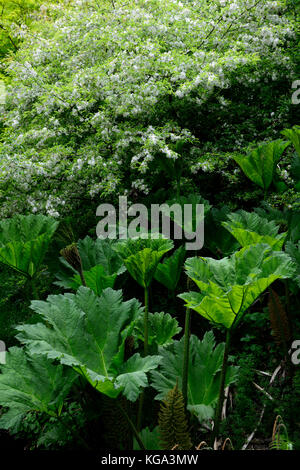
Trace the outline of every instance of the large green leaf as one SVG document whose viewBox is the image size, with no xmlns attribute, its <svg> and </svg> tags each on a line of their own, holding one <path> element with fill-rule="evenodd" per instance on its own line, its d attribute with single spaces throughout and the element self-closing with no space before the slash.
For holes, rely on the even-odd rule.
<svg viewBox="0 0 300 470">
<path fill-rule="evenodd" d="M 58 226 L 58 222 L 51 218 L 41 215 L 31 215 L 25 216 L 21 215 L 17 215 L 12 218 L 0 221 L 0 261 L 27 276 L 32 278 L 36 273 L 41 265 L 53 235 Z"/>
<path fill-rule="evenodd" d="M 99 298 L 92 290 L 81 286 L 75 294 L 49 296 L 47 301 L 32 301 L 31 308 L 42 317 L 45 324 L 23 325 L 16 327 L 20 332 L 17 337 L 28 346 L 32 353 L 43 354 L 52 359 L 58 359 L 61 363 L 72 367 L 83 376 L 100 392 L 112 398 L 116 397 L 122 392 L 131 400 L 135 400 L 139 393 L 139 389 L 147 384 L 146 372 L 156 367 L 160 358 L 156 356 L 141 358 L 137 353 L 124 364 L 124 356 L 125 340 L 132 332 L 136 321 L 143 312 L 138 301 L 134 299 L 122 302 L 122 292 L 110 289 L 105 289 Z"/>
<path fill-rule="evenodd" d="M 185 250 L 184 246 L 180 246 L 170 257 L 164 259 L 163 263 L 159 263 L 155 272 L 154 277 L 157 281 L 161 283 L 171 291 L 175 291 L 180 278 L 181 273 L 184 262 L 186 250 Z"/>
<path fill-rule="evenodd" d="M 121 274 L 125 269 L 123 262 L 121 258 L 118 254 L 113 248 L 116 242 L 116 241 L 108 239 L 99 239 L 94 240 L 88 236 L 83 239 L 84 240 L 79 240 L 77 246 L 82 261 L 83 271 L 90 271 L 94 266 L 99 265 L 103 266 L 104 272 L 108 275 Z"/>
<path fill-rule="evenodd" d="M 152 431 L 147 427 L 140 431 L 140 436 L 146 450 L 162 450 L 160 445 L 159 438 L 159 428 L 157 425 Z M 141 450 L 141 449 L 135 438 L 134 439 L 133 446 L 133 450 Z"/>
<path fill-rule="evenodd" d="M 102 265 L 96 265 L 88 271 L 83 271 L 85 281 L 87 287 L 91 288 L 97 295 L 101 294 L 103 290 L 109 287 L 113 288 L 117 274 L 109 275 L 106 274 L 105 269 Z M 63 277 L 60 281 L 56 281 L 54 284 L 68 289 L 77 290 L 82 284 L 81 276 L 77 273 L 70 277 Z"/>
<path fill-rule="evenodd" d="M 290 257 L 285 253 L 272 250 L 268 244 L 258 244 L 243 248 L 231 256 L 220 260 L 196 257 L 188 259 L 185 264 L 187 274 L 196 284 L 201 292 L 190 292 L 179 295 L 185 302 L 187 307 L 191 308 L 213 323 L 223 325 L 228 328 L 238 324 L 245 312 L 265 289 L 277 279 L 293 277 L 295 270 L 295 266 Z"/>
<path fill-rule="evenodd" d="M 89 287 L 99 294 L 107 287 L 113 287 L 116 277 L 126 270 L 122 259 L 118 253 L 112 248 L 116 242 L 108 239 L 98 239 L 94 240 L 88 236 L 81 240 L 79 240 L 77 244 L 78 251 L 81 259 L 83 271 L 87 287 Z M 55 284 L 68 289 L 72 289 L 76 290 L 83 283 L 78 273 L 65 259 L 61 257 L 61 268 L 56 274 L 57 280 Z"/>
<path fill-rule="evenodd" d="M 0 405 L 9 409 L 0 417 L 0 427 L 8 429 L 16 426 L 25 414 L 30 411 L 44 412 L 52 416 L 59 416 L 65 399 L 77 375 L 72 369 L 63 367 L 62 365 L 54 365 L 46 357 L 38 356 L 32 356 L 22 348 L 11 347 L 6 355 L 6 364 L 1 366 L 0 383 Z"/>
<path fill-rule="evenodd" d="M 300 242 L 297 243 L 299 244 L 295 244 L 289 241 L 286 245 L 285 249 L 294 262 L 296 267 L 296 272 L 294 277 L 293 279 L 297 284 L 299 288 L 300 286 Z"/>
<path fill-rule="evenodd" d="M 218 397 L 220 384 L 220 372 L 222 365 L 225 343 L 216 344 L 213 331 L 206 332 L 201 342 L 196 336 L 191 335 L 190 340 L 189 369 L 188 367 L 188 401 L 187 408 L 201 421 L 209 419 L 213 417 Z M 180 389 L 182 385 L 182 368 L 184 352 L 184 337 L 180 341 L 176 341 L 167 348 L 162 348 L 158 351 L 163 358 L 158 370 L 151 372 L 151 385 L 159 392 L 155 399 L 159 400 L 163 400 L 168 392 L 175 386 L 177 381 Z M 225 387 L 236 381 L 238 368 L 229 365 L 226 375 Z"/>
<path fill-rule="evenodd" d="M 231 212 L 228 206 L 224 206 L 221 208 L 212 208 L 210 212 L 205 220 L 205 246 L 215 255 L 219 258 L 223 256 L 227 256 L 231 254 L 239 248 L 239 244 L 231 234 L 222 226 L 222 222 L 226 221 L 227 215 Z"/>
<path fill-rule="evenodd" d="M 98 293 L 107 287 L 113 287 L 116 276 L 123 273 L 126 269 L 120 255 L 112 247 L 116 243 L 114 240 L 102 239 L 93 240 L 91 237 L 87 236 L 83 240 L 79 240 L 77 245 L 87 286 Z M 54 284 L 69 289 L 76 289 L 82 284 L 81 279 L 77 272 L 64 258 L 60 258 L 61 264 L 60 270 L 56 274 L 57 281 Z"/>
<path fill-rule="evenodd" d="M 232 213 L 227 216 L 229 221 L 221 223 L 237 240 L 242 247 L 248 246 L 252 244 L 263 243 L 269 244 L 274 250 L 281 250 L 286 237 L 287 233 L 278 234 L 279 228 L 274 221 L 269 221 L 254 212 L 250 213 L 243 210 L 237 211 L 239 212 Z"/>
<path fill-rule="evenodd" d="M 286 137 L 292 142 L 297 153 L 300 159 L 300 126 L 294 126 L 290 129 L 285 129 L 280 133 L 282 134 Z"/>
<path fill-rule="evenodd" d="M 174 317 L 167 313 L 162 312 L 158 312 L 153 314 L 149 312 L 148 322 L 149 320 L 148 331 L 148 339 L 149 345 L 155 344 L 158 346 L 165 346 L 173 342 L 173 337 L 181 331 L 181 327 L 179 327 L 178 322 Z M 135 338 L 144 341 L 144 321 L 141 317 L 137 322 L 135 329 L 133 333 Z"/>
<path fill-rule="evenodd" d="M 266 191 L 272 182 L 276 166 L 285 149 L 290 143 L 279 139 L 277 140 L 263 144 L 246 156 L 241 155 L 233 156 L 234 160 L 238 163 L 243 171 L 249 179 Z"/>
<path fill-rule="evenodd" d="M 190 194 L 185 196 L 181 196 L 167 201 L 163 212 L 166 216 L 170 216 L 171 219 L 188 234 L 194 233 L 199 224 L 210 210 L 211 206 L 207 200 L 200 195 L 196 194 Z M 184 218 L 184 212 L 187 205 L 192 206 L 192 217 L 188 219 Z M 181 208 L 181 215 L 173 212 L 169 212 L 169 210 L 174 204 L 178 204 Z M 203 218 L 197 210 L 197 205 L 204 205 Z"/>
<path fill-rule="evenodd" d="M 115 245 L 114 249 L 120 254 L 128 271 L 135 280 L 143 287 L 149 287 L 157 268 L 157 266 L 164 254 L 173 248 L 173 243 L 171 240 L 162 238 L 153 239 L 149 238 L 138 238 L 134 239 L 129 239 L 125 241 L 122 241 Z"/>
</svg>

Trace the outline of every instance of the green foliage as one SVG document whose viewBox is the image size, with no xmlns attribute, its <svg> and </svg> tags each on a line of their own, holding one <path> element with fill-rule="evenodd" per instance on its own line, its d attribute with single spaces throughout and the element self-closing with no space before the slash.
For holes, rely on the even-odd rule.
<svg viewBox="0 0 300 470">
<path fill-rule="evenodd" d="M 78 256 L 79 258 L 76 265 L 76 260 L 72 263 L 71 258 L 68 263 L 68 258 L 60 258 L 62 266 L 56 274 L 57 280 L 55 284 L 64 288 L 76 290 L 83 282 L 82 275 L 84 279 L 86 286 L 92 289 L 98 296 L 106 287 L 113 287 L 117 276 L 123 273 L 126 269 L 120 256 L 113 248 L 116 242 L 108 239 L 100 239 L 94 240 L 88 236 L 77 242 Z"/>
<path fill-rule="evenodd" d="M 273 252 L 267 244 L 258 244 L 243 248 L 229 257 L 219 260 L 197 257 L 187 259 L 185 264 L 187 274 L 196 284 L 201 292 L 190 292 L 179 295 L 185 302 L 187 307 L 191 308 L 207 319 L 216 324 L 224 326 L 229 329 L 238 324 L 246 311 L 265 289 L 277 279 L 288 278 L 293 276 L 295 268 L 291 258 L 283 252 Z"/>
<path fill-rule="evenodd" d="M 86 425 L 87 417 L 79 403 L 73 402 L 66 404 L 59 418 L 52 417 L 44 423 L 43 422 L 40 430 L 32 440 L 34 443 L 36 440 L 36 448 L 40 449 L 53 450 L 68 449 L 68 446 L 72 445 L 77 449 L 82 449 L 87 450 L 86 444 L 80 434 L 83 434 L 85 430 L 84 426 Z M 36 419 L 31 424 L 32 427 L 37 422 L 36 417 L 32 417 Z"/>
<path fill-rule="evenodd" d="M 223 435 L 229 435 L 236 449 L 241 449 L 247 438 L 255 428 L 258 422 L 261 404 L 261 397 L 257 389 L 253 386 L 253 382 L 257 381 L 257 376 L 254 370 L 262 366 L 262 359 L 261 349 L 256 347 L 256 352 L 242 351 L 238 358 L 239 370 L 238 380 L 235 384 L 234 397 L 234 406 L 223 425 L 224 429 Z"/>
<path fill-rule="evenodd" d="M 290 241 L 286 243 L 286 247 L 285 250 L 291 258 L 295 264 L 296 268 L 296 272 L 294 276 L 293 275 L 293 279 L 297 284 L 300 288 L 300 242 L 297 243 L 299 244 L 295 244 Z"/>
<path fill-rule="evenodd" d="M 246 156 L 238 155 L 233 157 L 235 161 L 239 164 L 243 171 L 249 179 L 259 186 L 266 192 L 273 180 L 275 168 L 283 153 L 289 143 L 279 139 L 275 141 L 263 144 Z"/>
<path fill-rule="evenodd" d="M 66 368 L 61 365 L 54 365 L 46 357 L 34 356 L 20 348 L 16 347 L 11 347 L 6 355 L 6 364 L 1 366 L 2 372 L 0 376 L 0 405 L 9 409 L 2 414 L 0 421 L 0 427 L 6 429 L 14 429 L 20 422 L 26 413 L 33 411 L 42 413 L 46 413 L 51 416 L 60 416 L 65 398 L 69 392 L 76 375 L 72 369 Z"/>
<path fill-rule="evenodd" d="M 18 0 L 17 2 L 13 0 L 0 0 L 0 60 L 8 59 L 8 57 L 18 50 L 24 37 L 24 33 L 29 30 L 34 31 L 34 26 L 37 21 L 45 22 L 50 20 L 49 13 L 54 14 L 51 10 L 51 5 L 64 2 L 64 0 Z"/>
<path fill-rule="evenodd" d="M 152 431 L 147 427 L 141 430 L 140 435 L 141 438 L 146 450 L 162 450 L 159 441 L 159 428 L 157 425 Z M 133 450 L 141 450 L 141 449 L 136 440 L 137 439 L 134 439 L 134 443 Z"/>
<path fill-rule="evenodd" d="M 276 418 L 273 429 L 272 440 L 270 446 L 271 450 L 293 450 L 293 444 L 290 440 L 288 434 L 287 429 L 283 421 L 282 417 L 278 415 Z"/>
<path fill-rule="evenodd" d="M 189 194 L 185 196 L 180 196 L 166 202 L 165 210 L 163 211 L 165 215 L 170 217 L 177 225 L 183 229 L 185 233 L 190 234 L 197 230 L 199 224 L 210 210 L 211 206 L 208 201 L 198 194 Z M 186 205 L 190 205 L 192 209 L 192 217 L 184 217 L 184 209 Z M 181 212 L 177 214 L 177 211 L 169 211 L 174 204 L 178 204 L 181 208 Z M 197 205 L 204 205 L 203 215 L 198 208 Z"/>
<path fill-rule="evenodd" d="M 118 254 L 114 249 L 116 241 L 108 239 L 101 239 L 99 238 L 94 241 L 93 239 L 88 236 L 81 240 L 78 241 L 78 250 L 80 254 L 81 259 L 83 268 L 84 271 L 88 271 L 92 268 L 97 265 L 103 266 L 104 270 L 107 275 L 112 275 L 116 274 L 118 275 L 126 271 L 121 258 Z"/>
<path fill-rule="evenodd" d="M 165 258 L 163 262 L 158 264 L 155 272 L 154 277 L 157 281 L 161 283 L 171 291 L 175 291 L 175 290 L 180 279 L 181 273 L 185 258 L 186 251 L 184 246 L 180 246 L 169 258 Z"/>
<path fill-rule="evenodd" d="M 105 268 L 101 265 L 96 265 L 88 271 L 83 271 L 83 275 L 85 280 L 85 285 L 93 290 L 97 295 L 101 294 L 103 290 L 109 287 L 113 288 L 117 275 L 118 274 L 110 275 L 106 275 Z M 67 289 L 77 290 L 82 284 L 82 280 L 79 274 L 74 274 L 72 278 L 66 278 L 60 281 L 55 282 L 56 285 L 63 287 Z"/>
<path fill-rule="evenodd" d="M 18 0 L 18 5 L 33 5 L 28 19 L 42 18 L 32 29 L 15 27 L 27 23 L 14 18 L 10 24 L 23 44 L 5 71 L 10 76 L 5 107 L 1 113 L 5 130 L 0 148 L 0 197 L 1 217 L 30 210 L 51 215 L 73 215 L 76 219 L 95 209 L 100 198 L 109 200 L 126 191 L 129 197 L 153 193 L 161 187 L 161 166 L 169 176 L 166 189 L 170 195 L 181 179 L 181 194 L 200 192 L 205 197 L 213 196 L 222 202 L 224 194 L 232 194 L 240 177 L 234 173 L 230 156 L 242 151 L 254 142 L 274 138 L 274 133 L 289 121 L 295 107 L 291 102 L 291 82 L 297 74 L 296 37 L 297 25 L 294 16 L 287 12 L 285 1 L 274 4 L 265 0 L 249 5 L 243 0 L 236 0 L 233 6 L 228 3 L 200 1 L 196 3 L 185 0 L 179 3 L 172 0 L 139 2 L 129 0 L 125 7 L 121 1 L 65 1 L 63 6 L 55 0 L 55 13 L 36 12 L 41 4 L 40 0 Z M 221 191 L 216 191 L 215 177 L 222 186 Z M 20 8 L 9 8 L 14 17 Z M 3 4 L 15 6 L 15 2 L 8 0 Z"/>
<path fill-rule="evenodd" d="M 229 232 L 230 231 L 224 229 L 222 222 L 224 222 L 230 212 L 229 206 L 224 206 L 221 208 L 212 208 L 205 221 L 205 246 L 214 254 L 218 257 L 223 256 L 227 256 L 231 254 L 239 248 L 239 244 Z"/>
<path fill-rule="evenodd" d="M 179 333 L 182 328 L 178 326 L 178 321 L 169 314 L 167 313 L 162 312 L 158 313 L 149 313 L 148 322 L 149 320 L 148 333 L 148 342 L 150 346 L 154 344 L 157 346 L 167 346 L 173 342 L 173 337 Z M 143 319 L 138 319 L 134 332 L 134 336 L 139 340 L 144 341 L 144 330 Z"/>
<path fill-rule="evenodd" d="M 12 218 L 7 220 L 0 221 L 0 261 L 28 277 L 31 278 L 35 275 L 41 266 L 53 235 L 58 227 L 58 222 L 51 218 L 40 215 L 29 215 L 27 216 L 17 215 Z"/>
<path fill-rule="evenodd" d="M 216 344 L 213 331 L 206 332 L 201 342 L 196 336 L 191 335 L 188 374 L 188 398 L 187 409 L 198 418 L 200 422 L 210 419 L 214 416 L 214 411 L 218 396 L 220 384 L 220 374 L 224 352 L 225 343 Z M 159 353 L 163 358 L 158 370 L 151 373 L 152 380 L 151 385 L 159 392 L 156 397 L 157 400 L 162 400 L 166 395 L 176 385 L 177 379 L 179 388 L 182 386 L 182 369 L 184 350 L 184 340 L 176 341 L 167 348 L 160 348 Z M 230 366 L 227 370 L 226 379 L 226 386 L 236 381 L 237 377 L 237 367 Z"/>
<path fill-rule="evenodd" d="M 178 383 L 176 383 L 174 387 L 168 393 L 161 405 L 159 416 L 159 433 L 162 450 L 172 450 L 175 446 L 179 450 L 189 450 L 192 446 L 191 439 L 188 430 L 188 423 L 185 414 L 185 406 L 183 396 L 181 392 L 178 388 Z"/>
<path fill-rule="evenodd" d="M 0 424 L 18 439 L 25 439 L 26 449 L 89 448 L 130 448 L 135 434 L 134 448 L 144 447 L 132 423 L 137 422 L 146 449 L 159 449 L 156 404 L 153 408 L 153 390 L 146 390 L 150 371 L 160 398 L 168 399 L 160 414 L 164 448 L 191 446 L 188 434 L 183 401 L 187 404 L 193 426 L 198 417 L 203 431 L 214 423 L 211 439 L 229 435 L 236 449 L 242 446 L 260 419 L 261 406 L 268 404 L 257 432 L 259 438 L 269 434 L 275 412 L 284 417 L 295 448 L 299 447 L 299 373 L 290 378 L 282 365 L 271 388 L 272 402 L 252 385 L 258 381 L 268 391 L 269 377 L 279 358 L 267 318 L 266 296 L 260 295 L 276 279 L 288 279 L 286 283 L 276 282 L 276 293 L 285 300 L 277 313 L 288 312 L 296 339 L 299 332 L 300 244 L 300 127 L 296 125 L 297 111 L 290 98 L 297 79 L 299 10 L 295 0 L 272 2 L 185 0 L 144 1 L 78 0 L 0 0 L 0 115 L 0 232 L 0 339 L 12 347 L 17 340 L 11 336 L 16 323 L 31 323 L 17 327 L 25 347 L 10 349 L 0 375 Z M 141 225 L 138 240 L 120 241 L 85 238 L 74 244 L 77 237 L 94 233 L 96 206 L 106 202 L 116 207 L 119 194 L 127 197 L 130 204 L 160 205 L 163 223 L 169 215 L 172 228 L 185 230 L 186 240 L 205 216 L 205 256 L 209 250 L 214 258 L 190 258 L 186 263 L 189 290 L 194 282 L 200 291 L 181 294 L 187 305 L 184 340 L 173 341 L 183 325 L 182 309 L 158 283 L 149 288 L 154 278 L 174 294 L 179 285 L 184 290 L 181 271 L 185 256 L 183 246 L 166 259 L 162 258 L 174 247 L 170 240 L 145 240 Z M 206 333 L 201 342 L 195 335 L 203 334 L 204 319 L 191 317 L 192 308 L 216 325 L 227 328 L 225 345 L 216 345 L 212 332 Z M 130 292 L 138 287 L 127 276 L 117 279 L 126 270 L 144 288 L 145 310 Z M 230 392 L 230 410 L 220 430 L 225 385 L 235 383 Z M 285 448 L 290 442 L 281 423 L 274 448 Z M 77 294 L 50 295 L 46 302 L 33 302 L 30 310 L 29 299 L 59 293 L 58 285 Z M 236 367 L 227 367 L 232 349 L 240 369 L 238 384 Z M 195 213 L 182 221 L 183 206 L 191 204 Z M 233 330 L 243 320 L 240 343 L 235 341 Z M 58 222 L 67 227 L 51 244 Z M 127 231 L 121 220 L 115 226 L 120 239 Z M 125 286 L 124 297 L 112 289 L 117 281 Z M 197 204 L 204 204 L 204 214 L 196 214 Z M 144 340 L 144 355 L 134 354 Z M 56 253 L 60 250 L 63 257 L 57 267 Z M 154 313 L 149 314 L 149 294 Z M 277 139 L 282 128 L 285 141 Z M 139 409 L 133 402 L 141 395 Z M 50 216 L 19 216 L 30 213 Z M 198 427 L 192 427 L 198 442 Z M 178 204 L 178 213 L 169 210 Z M 279 251 L 286 242 L 286 252 Z M 53 286 L 54 273 L 58 280 Z"/>
<path fill-rule="evenodd" d="M 63 364 L 73 367 L 75 371 L 82 375 L 96 390 L 112 398 L 116 397 L 122 392 L 130 400 L 135 401 L 139 394 L 140 388 L 147 386 L 147 378 L 146 373 L 157 366 L 160 358 L 156 356 L 141 358 L 139 354 L 134 355 L 124 362 L 125 339 L 132 333 L 136 321 L 143 312 L 136 298 L 123 303 L 121 291 L 115 291 L 109 288 L 103 291 L 100 297 L 88 288 L 80 287 L 76 294 L 67 294 L 48 297 L 47 301 L 33 301 L 31 307 L 41 318 L 45 322 L 32 325 L 21 325 L 16 328 L 20 332 L 17 336 L 22 342 L 28 345 L 32 353 L 45 355 L 49 358 L 58 360 Z"/>
<path fill-rule="evenodd" d="M 296 126 L 296 125 L 289 129 L 285 129 L 280 133 L 282 134 L 289 139 L 290 143 L 291 141 L 297 153 L 299 158 L 300 158 L 300 126 Z"/>
<path fill-rule="evenodd" d="M 230 220 L 226 222 L 221 223 L 237 240 L 242 247 L 244 247 L 259 243 L 269 244 L 273 250 L 281 250 L 286 237 L 287 233 L 282 233 L 278 234 L 279 228 L 274 221 L 268 221 L 254 212 L 250 213 L 243 210 L 237 211 L 239 212 L 231 213 L 226 217 Z"/>
<path fill-rule="evenodd" d="M 281 133 L 286 136 L 293 145 L 295 149 L 296 153 L 293 156 L 292 162 L 291 165 L 291 174 L 295 182 L 295 187 L 297 191 L 300 191 L 300 126 L 293 126 L 293 128 L 289 129 L 284 129 Z"/>
<path fill-rule="evenodd" d="M 166 252 L 170 251 L 173 247 L 173 242 L 170 240 L 161 238 L 159 239 L 146 239 L 139 238 L 135 239 L 129 239 L 116 244 L 115 249 L 121 256 L 128 271 L 135 280 L 144 288 L 150 285 L 160 260 Z"/>
<path fill-rule="evenodd" d="M 284 231 L 288 230 L 287 240 L 295 242 L 300 239 L 300 213 L 291 209 L 286 207 L 282 210 L 279 209 L 270 205 L 263 201 L 262 206 L 253 210 L 261 217 L 271 222 L 272 221 L 279 225 Z"/>
</svg>

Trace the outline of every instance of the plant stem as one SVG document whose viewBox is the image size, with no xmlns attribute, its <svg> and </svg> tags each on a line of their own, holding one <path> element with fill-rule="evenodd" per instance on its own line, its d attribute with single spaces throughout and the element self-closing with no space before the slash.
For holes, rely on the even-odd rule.
<svg viewBox="0 0 300 470">
<path fill-rule="evenodd" d="M 130 418 L 127 413 L 121 405 L 116 400 L 117 405 L 123 414 L 131 428 L 134 435 L 139 445 L 142 450 L 146 450 L 144 445 L 139 435 L 139 433 L 137 429 L 134 424 Z"/>
<path fill-rule="evenodd" d="M 137 428 L 138 432 L 141 430 L 142 424 L 143 406 L 144 404 L 144 399 L 145 395 L 144 394 L 144 390 L 143 390 L 140 395 L 139 400 L 138 414 L 137 421 Z"/>
<path fill-rule="evenodd" d="M 146 357 L 148 354 L 148 332 L 149 310 L 149 292 L 148 287 L 144 287 L 144 302 L 145 306 L 144 317 L 144 356 Z M 142 420 L 143 411 L 144 397 L 144 389 L 141 393 L 139 401 L 139 405 L 137 423 L 137 430 L 139 431 L 141 430 Z"/>
<path fill-rule="evenodd" d="M 36 286 L 35 280 L 32 276 L 31 281 L 31 287 L 32 293 L 34 300 L 39 300 L 39 296 Z"/>
<path fill-rule="evenodd" d="M 227 328 L 226 339 L 222 367 L 221 372 L 220 383 L 219 394 L 216 412 L 215 416 L 214 425 L 212 436 L 212 446 L 214 446 L 214 440 L 218 437 L 221 419 L 224 397 L 225 382 L 229 353 L 231 335 L 231 331 Z"/>
<path fill-rule="evenodd" d="M 187 406 L 188 394 L 187 390 L 188 386 L 188 375 L 189 359 L 190 337 L 190 331 L 191 315 L 191 311 L 188 307 L 186 310 L 185 322 L 184 341 L 184 356 L 183 361 L 182 384 L 182 392 L 185 404 Z"/>
<path fill-rule="evenodd" d="M 148 333 L 149 305 L 149 292 L 148 287 L 145 287 L 144 292 L 144 302 L 145 306 L 144 317 L 144 356 L 147 356 L 148 354 Z"/>
</svg>

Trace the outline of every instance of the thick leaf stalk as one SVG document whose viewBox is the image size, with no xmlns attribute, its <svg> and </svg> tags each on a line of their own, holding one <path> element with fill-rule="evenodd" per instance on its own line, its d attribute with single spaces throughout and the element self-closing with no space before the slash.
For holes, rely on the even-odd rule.
<svg viewBox="0 0 300 470">
<path fill-rule="evenodd" d="M 148 354 L 149 344 L 149 338 L 148 340 L 149 334 L 149 291 L 148 287 L 144 287 L 144 300 L 145 304 L 144 319 L 144 354 L 145 358 Z M 143 412 L 144 398 L 144 391 L 143 391 L 140 396 L 138 413 L 137 426 L 138 431 L 141 430 Z"/>
<path fill-rule="evenodd" d="M 187 400 L 188 394 L 187 395 L 188 382 L 189 360 L 190 338 L 190 333 L 191 315 L 191 311 L 188 307 L 186 310 L 185 324 L 184 341 L 184 356 L 183 361 L 182 384 L 182 392 L 185 404 L 187 404 Z"/>
<path fill-rule="evenodd" d="M 144 292 L 145 311 L 144 312 L 144 355 L 146 356 L 148 355 L 149 341 L 148 336 L 149 338 L 149 291 L 148 287 L 145 287 Z"/>
<path fill-rule="evenodd" d="M 214 422 L 214 426 L 212 436 L 212 446 L 214 443 L 217 436 L 218 438 L 221 419 L 223 405 L 224 399 L 224 394 L 226 375 L 227 370 L 229 353 L 231 336 L 231 332 L 228 328 L 226 335 L 226 340 L 222 365 L 221 374 L 219 393 L 218 402 Z"/>
</svg>

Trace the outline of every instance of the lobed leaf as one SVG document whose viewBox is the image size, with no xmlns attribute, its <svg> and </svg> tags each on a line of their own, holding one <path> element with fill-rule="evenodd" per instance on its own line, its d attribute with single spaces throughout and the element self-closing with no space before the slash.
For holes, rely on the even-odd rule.
<svg viewBox="0 0 300 470">
<path fill-rule="evenodd" d="M 145 371 L 155 368 L 159 358 L 152 356 L 152 363 L 149 358 L 141 358 L 137 354 L 124 363 L 125 339 L 132 334 L 136 321 L 143 312 L 139 302 L 135 299 L 123 302 L 122 297 L 122 292 L 109 288 L 105 289 L 99 298 L 92 290 L 85 287 L 80 287 L 76 294 L 49 296 L 47 301 L 32 301 L 31 308 L 40 315 L 43 322 L 31 325 L 23 325 L 16 327 L 20 333 L 16 336 L 20 341 L 27 345 L 32 353 L 44 355 L 50 358 L 59 360 L 62 364 L 70 366 L 89 381 L 92 386 L 102 393 L 112 398 L 117 397 L 122 391 L 131 401 L 137 397 L 137 390 L 146 384 Z M 132 384 L 131 388 L 128 379 L 128 374 L 130 374 Z"/>
</svg>

